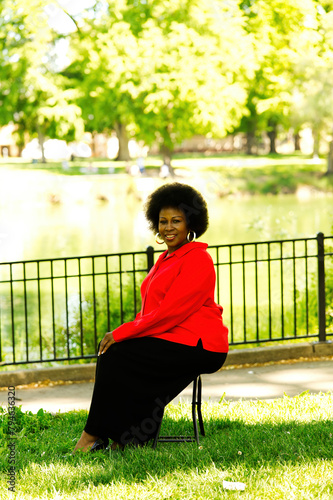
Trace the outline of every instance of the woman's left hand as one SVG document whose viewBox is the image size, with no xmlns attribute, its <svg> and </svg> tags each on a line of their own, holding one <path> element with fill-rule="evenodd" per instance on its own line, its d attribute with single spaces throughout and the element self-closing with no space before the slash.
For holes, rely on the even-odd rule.
<svg viewBox="0 0 333 500">
<path fill-rule="evenodd" d="M 100 344 L 98 355 L 98 356 L 105 353 L 110 346 L 115 343 L 115 341 L 113 337 L 113 333 L 111 332 L 107 332 Z"/>
</svg>

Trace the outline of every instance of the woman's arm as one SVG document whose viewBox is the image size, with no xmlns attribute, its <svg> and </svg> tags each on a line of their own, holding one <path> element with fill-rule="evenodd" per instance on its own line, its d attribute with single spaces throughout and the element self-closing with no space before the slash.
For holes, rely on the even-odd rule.
<svg viewBox="0 0 333 500">
<path fill-rule="evenodd" d="M 172 284 L 158 307 L 146 314 L 120 326 L 113 331 L 113 337 L 116 342 L 131 338 L 151 335 L 169 331 L 172 328 L 180 324 L 189 316 L 198 310 L 214 292 L 215 284 L 215 272 L 213 263 L 209 254 L 205 253 L 190 252 L 188 258 L 184 259 L 180 272 Z"/>
<path fill-rule="evenodd" d="M 110 332 L 106 333 L 103 339 L 100 344 L 98 354 L 98 356 L 105 353 L 110 346 L 115 343 L 114 337 L 113 336 L 113 332 Z M 137 319 L 142 316 L 140 311 L 136 316 L 136 320 Z"/>
</svg>

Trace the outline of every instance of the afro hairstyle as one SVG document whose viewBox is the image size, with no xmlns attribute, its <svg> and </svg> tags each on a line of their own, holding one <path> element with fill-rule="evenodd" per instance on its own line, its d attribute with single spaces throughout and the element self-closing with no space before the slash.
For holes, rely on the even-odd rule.
<svg viewBox="0 0 333 500">
<path fill-rule="evenodd" d="M 196 237 L 200 237 L 207 230 L 209 221 L 208 211 L 206 202 L 202 196 L 197 190 L 190 186 L 182 183 L 175 182 L 163 185 L 150 194 L 144 206 L 144 212 L 150 228 L 154 233 L 158 232 L 159 216 L 161 209 L 170 207 L 182 210 L 185 215 L 188 228 L 196 233 Z"/>
</svg>

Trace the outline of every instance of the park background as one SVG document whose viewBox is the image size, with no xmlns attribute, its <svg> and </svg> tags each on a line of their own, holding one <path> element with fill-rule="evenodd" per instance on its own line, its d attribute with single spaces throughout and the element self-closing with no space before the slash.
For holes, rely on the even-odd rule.
<svg viewBox="0 0 333 500">
<path fill-rule="evenodd" d="M 149 229 L 142 210 L 148 194 L 165 182 L 186 182 L 201 190 L 209 205 L 210 225 L 203 239 L 212 247 L 223 246 L 211 251 L 217 271 L 217 299 L 223 306 L 232 344 L 318 338 L 324 341 L 332 322 L 332 291 L 330 247 L 333 216 L 333 185 L 332 39 L 333 13 L 330 2 L 250 1 L 216 2 L 141 1 L 29 2 L 5 0 L 1 3 L 2 37 L 0 140 L 0 245 L 1 279 L 0 356 L 2 363 L 52 362 L 95 355 L 99 332 L 131 319 L 140 305 L 139 283 L 150 264 L 133 264 L 116 255 L 128 252 L 145 252 L 150 245 L 161 251 Z M 317 276 L 318 232 L 326 236 L 326 284 L 324 268 Z M 91 256 L 114 255 L 101 264 L 102 260 Z"/>
<path fill-rule="evenodd" d="M 190 183 L 202 191 L 209 204 L 211 220 L 205 239 L 210 244 L 217 244 L 312 236 L 319 231 L 329 234 L 332 226 L 332 167 L 333 97 L 332 86 L 333 14 L 331 1 L 190 1 L 63 1 L 52 2 L 4 0 L 1 5 L 0 145 L 1 149 L 0 190 L 0 261 L 141 250 L 154 243 L 144 220 L 142 207 L 148 193 L 163 182 L 174 180 Z"/>
<path fill-rule="evenodd" d="M 23 290 L 22 269 L 10 263 L 25 261 L 144 250 L 149 244 L 157 247 L 143 217 L 142 206 L 148 194 L 164 182 L 185 181 L 203 192 L 210 209 L 210 226 L 203 239 L 212 245 L 313 237 L 319 232 L 332 235 L 333 151 L 333 2 L 329 0 L 135 0 L 71 1 L 5 0 L 0 1 L 0 258 L 3 274 L 0 320 L 4 359 L 11 364 L 15 340 L 18 363 L 24 363 L 27 352 L 31 368 L 60 364 L 47 356 L 53 355 L 51 305 L 37 291 L 35 270 L 30 271 L 31 289 Z M 189 443 L 178 448 L 128 450 L 122 455 L 72 456 L 68 454 L 87 417 L 85 411 L 53 415 L 40 409 L 36 416 L 17 409 L 16 484 L 19 498 L 198 498 L 228 498 L 231 494 L 223 488 L 223 480 L 245 482 L 246 491 L 231 493 L 236 498 L 296 499 L 332 499 L 332 394 L 302 394 L 295 398 L 284 397 L 276 401 L 227 402 L 222 396 L 220 403 L 203 405 L 207 435 L 200 448 Z M 304 319 L 309 312 L 312 335 L 318 329 L 316 265 L 313 261 L 306 285 L 292 289 L 292 267 L 285 266 L 289 323 L 292 327 L 301 305 Z M 71 297 L 62 298 L 56 335 L 61 357 L 68 349 L 76 355 L 79 318 L 64 315 L 67 305 L 79 310 Z M 187 405 L 171 406 L 165 420 L 167 430 L 178 433 L 187 428 Z M 332 327 L 332 258 L 326 245 L 327 325 Z M 85 301 L 85 330 L 91 336 L 95 299 Z M 7 408 L 1 408 L 0 436 L 6 443 Z M 8 448 L 0 447 L 1 470 L 8 471 Z M 0 494 L 6 496 L 6 474 L 1 475 Z M 85 346 L 94 352 L 96 337 L 85 339 Z M 22 333 L 28 324 L 31 344 Z M 39 351 L 47 360 L 38 364 Z M 241 297 L 237 312 L 243 313 Z M 6 278 L 13 269 L 14 281 Z M 286 253 L 292 256 L 292 242 Z M 26 311 L 31 315 L 25 324 Z"/>
</svg>

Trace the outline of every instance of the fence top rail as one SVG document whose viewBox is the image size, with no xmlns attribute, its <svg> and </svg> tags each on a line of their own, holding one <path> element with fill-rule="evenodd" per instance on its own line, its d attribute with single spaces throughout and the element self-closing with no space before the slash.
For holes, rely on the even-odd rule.
<svg viewBox="0 0 333 500">
<path fill-rule="evenodd" d="M 60 261 L 79 260 L 84 259 L 107 258 L 112 257 L 140 255 L 146 255 L 147 251 L 134 251 L 130 252 L 126 252 L 110 253 L 102 254 L 86 255 L 78 256 L 60 257 L 50 258 L 36 259 L 22 260 L 14 261 L 0 262 L 0 266 L 5 265 L 27 264 L 32 263 Z"/>
<path fill-rule="evenodd" d="M 65 261 L 76 260 L 91 259 L 115 257 L 139 255 L 146 255 L 148 248 L 153 248 L 153 253 L 155 254 L 164 252 L 160 249 L 155 249 L 152 247 L 147 247 L 146 250 L 126 252 L 108 253 L 89 255 L 62 257 L 35 259 L 13 261 L 0 262 L 0 266 L 35 263 Z M 213 249 L 237 247 L 241 247 L 257 245 L 263 245 L 278 244 L 298 242 L 316 241 L 318 237 L 316 235 L 311 237 L 295 238 L 257 241 L 238 243 L 230 243 L 219 245 L 209 245 L 208 249 Z M 323 236 L 325 240 L 329 239 L 333 239 L 333 235 L 329 236 Z"/>
<path fill-rule="evenodd" d="M 273 244 L 290 243 L 297 242 L 316 241 L 318 237 L 314 236 L 313 237 L 295 238 L 286 239 L 272 240 L 267 240 L 252 242 L 234 243 L 219 245 L 209 245 L 209 248 L 218 248 L 241 247 L 245 246 L 262 245 Z M 324 238 L 333 238 L 333 236 L 328 236 Z"/>
</svg>

